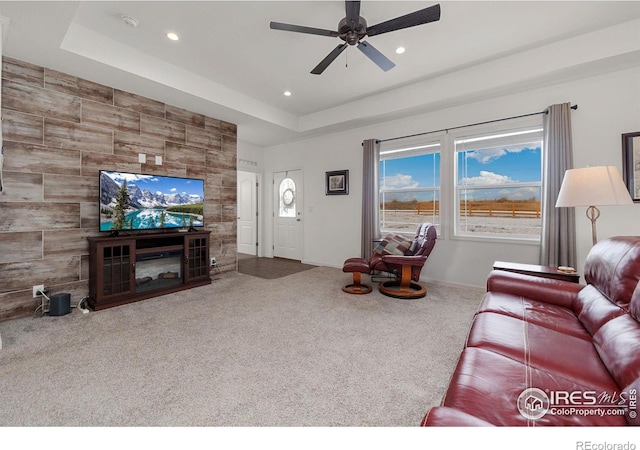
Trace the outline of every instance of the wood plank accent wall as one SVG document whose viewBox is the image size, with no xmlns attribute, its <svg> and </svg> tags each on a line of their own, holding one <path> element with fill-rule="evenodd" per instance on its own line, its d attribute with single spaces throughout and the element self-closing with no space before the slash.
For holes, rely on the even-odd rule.
<svg viewBox="0 0 640 450">
<path fill-rule="evenodd" d="M 51 294 L 69 291 L 74 305 L 88 294 L 88 236 L 98 236 L 98 170 L 103 169 L 205 179 L 205 228 L 211 231 L 211 256 L 215 256 L 221 271 L 236 271 L 236 183 L 237 129 L 236 125 L 147 98 L 18 60 L 2 57 L 2 127 L 4 138 L 4 171 L 5 191 L 0 193 L 0 321 L 32 314 L 38 304 L 32 297 L 32 285 L 44 284 Z M 138 153 L 147 154 L 147 164 L 138 163 Z M 155 156 L 163 156 L 163 165 L 155 166 Z"/>
</svg>

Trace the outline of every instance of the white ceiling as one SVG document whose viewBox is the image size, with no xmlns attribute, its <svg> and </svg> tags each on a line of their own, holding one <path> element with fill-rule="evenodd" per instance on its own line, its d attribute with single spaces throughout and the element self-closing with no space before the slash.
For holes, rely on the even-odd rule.
<svg viewBox="0 0 640 450">
<path fill-rule="evenodd" d="M 436 109 L 496 94 L 534 86 L 560 76 L 585 76 L 591 71 L 611 70 L 621 66 L 640 65 L 640 1 L 545 1 L 527 2 L 443 1 L 440 21 L 365 39 L 397 64 L 390 72 L 383 72 L 354 47 L 349 47 L 321 76 L 308 73 L 341 41 L 337 38 L 270 30 L 270 20 L 332 30 L 345 15 L 343 1 L 112 1 L 62 2 L 0 1 L 0 16 L 10 20 L 3 41 L 3 55 L 59 70 L 238 124 L 239 140 L 265 146 L 410 113 Z M 430 1 L 389 1 L 363 0 L 360 13 L 371 25 L 436 4 Z M 121 20 L 122 14 L 137 18 L 139 25 L 133 29 Z M 169 41 L 164 34 L 173 30 L 181 36 L 178 42 Z M 399 56 L 394 51 L 401 44 L 407 51 Z M 294 94 L 285 98 L 285 89 Z"/>
</svg>

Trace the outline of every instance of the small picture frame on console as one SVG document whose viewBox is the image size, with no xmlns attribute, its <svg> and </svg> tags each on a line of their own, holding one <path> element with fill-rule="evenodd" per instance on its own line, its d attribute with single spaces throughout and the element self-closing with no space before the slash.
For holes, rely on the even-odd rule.
<svg viewBox="0 0 640 450">
<path fill-rule="evenodd" d="M 640 202 L 640 132 L 622 134 L 623 168 L 623 177 L 626 185 L 634 202 Z"/>
<path fill-rule="evenodd" d="M 337 171 L 332 171 L 326 172 L 326 195 L 348 195 L 349 171 L 347 170 L 339 170 Z"/>
</svg>

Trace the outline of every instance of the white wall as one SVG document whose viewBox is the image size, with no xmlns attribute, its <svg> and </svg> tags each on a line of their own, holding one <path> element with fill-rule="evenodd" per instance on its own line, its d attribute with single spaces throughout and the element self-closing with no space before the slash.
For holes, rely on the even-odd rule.
<svg viewBox="0 0 640 450">
<path fill-rule="evenodd" d="M 237 169 L 248 172 L 262 173 L 264 169 L 264 148 L 244 141 L 238 140 L 237 145 Z"/>
<path fill-rule="evenodd" d="M 262 199 L 267 199 L 264 206 L 263 224 L 266 255 L 272 257 L 273 230 L 271 220 L 274 205 L 268 200 L 273 198 L 271 181 L 274 172 L 302 168 L 304 177 L 303 196 L 304 209 L 302 219 L 304 234 L 304 263 L 341 267 L 345 257 L 360 256 L 360 220 L 362 173 L 361 139 L 356 136 L 330 135 L 322 138 L 290 144 L 274 149 L 266 149 L 265 154 L 264 191 Z M 349 195 L 325 196 L 325 171 L 349 169 Z"/>
<path fill-rule="evenodd" d="M 580 107 L 572 113 L 573 142 L 575 168 L 590 165 L 613 165 L 622 170 L 621 133 L 640 131 L 640 68 L 629 69 L 503 96 L 490 100 L 468 104 L 315 138 L 268 148 L 264 154 L 264 198 L 271 199 L 271 179 L 274 171 L 301 168 L 304 172 L 304 262 L 339 267 L 347 257 L 359 256 L 362 179 L 362 141 L 369 138 L 383 139 L 479 122 L 544 110 L 550 104 L 569 102 Z M 456 240 L 441 236 L 423 271 L 423 279 L 449 283 L 483 286 L 494 260 L 538 264 L 538 245 Z M 598 237 L 602 239 L 613 235 L 640 234 L 640 205 L 619 207 L 601 207 L 602 215 L 598 222 Z M 350 192 L 348 196 L 324 196 L 324 175 L 326 171 L 350 169 Z M 591 246 L 590 224 L 584 216 L 584 208 L 576 208 L 579 271 Z M 265 248 L 271 249 L 273 233 L 271 219 L 272 207 L 267 200 L 264 205 L 263 225 Z"/>
</svg>

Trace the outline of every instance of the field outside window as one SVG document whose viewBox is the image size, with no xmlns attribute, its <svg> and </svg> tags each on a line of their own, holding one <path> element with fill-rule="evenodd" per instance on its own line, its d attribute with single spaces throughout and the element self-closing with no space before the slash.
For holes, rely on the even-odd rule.
<svg viewBox="0 0 640 450">
<path fill-rule="evenodd" d="M 380 228 L 383 234 L 393 232 L 411 234 L 415 233 L 418 224 L 424 222 L 433 223 L 438 229 L 440 225 L 440 143 L 432 143 L 402 149 L 396 149 L 386 152 L 381 152 L 380 171 Z"/>
<path fill-rule="evenodd" d="M 495 237 L 530 240 L 539 240 L 541 232 L 541 202 L 542 131 L 539 127 L 482 135 L 466 136 L 454 140 L 456 173 L 455 211 L 455 236 L 463 236 Z"/>
</svg>

